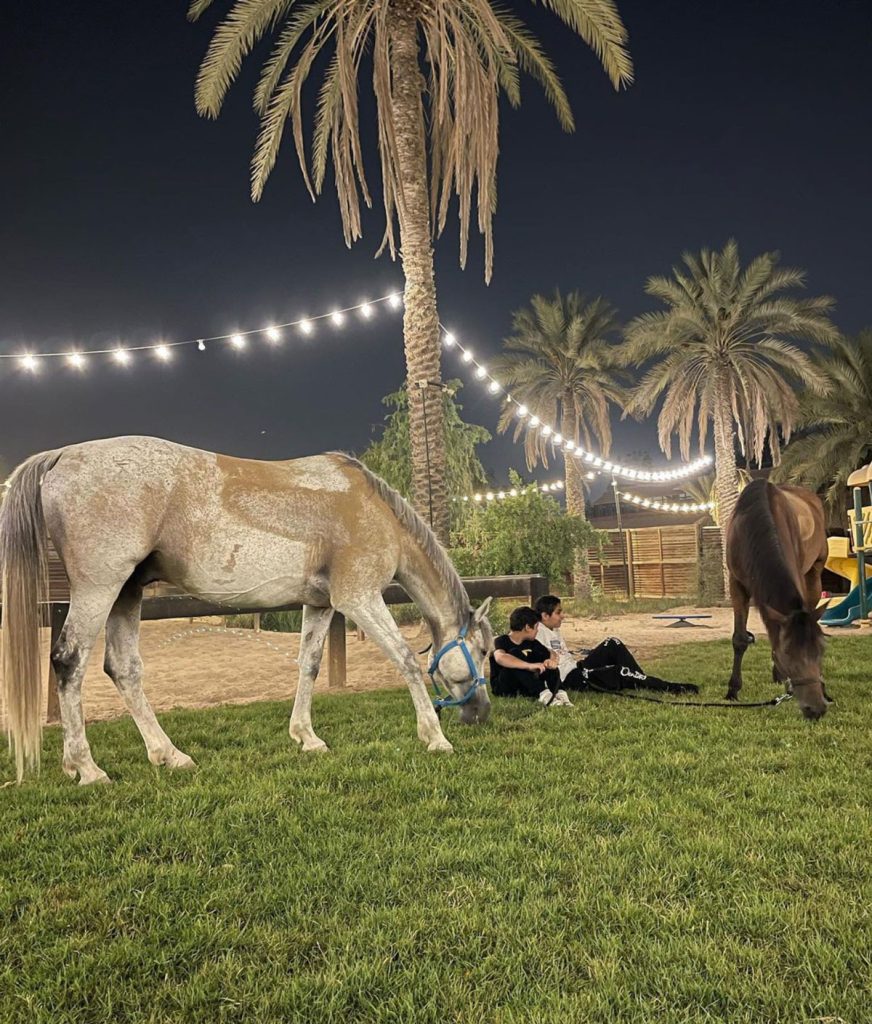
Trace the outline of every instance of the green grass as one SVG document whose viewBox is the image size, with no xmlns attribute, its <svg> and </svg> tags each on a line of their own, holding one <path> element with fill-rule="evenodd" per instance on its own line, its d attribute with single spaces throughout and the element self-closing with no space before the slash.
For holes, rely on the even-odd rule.
<svg viewBox="0 0 872 1024">
<path fill-rule="evenodd" d="M 196 774 L 172 775 L 148 766 L 135 728 L 126 719 L 89 728 L 95 758 L 117 781 L 112 787 L 76 788 L 59 772 L 59 732 L 48 731 L 42 778 L 0 791 L 0 1022 L 45 1022 L 432 1022 L 731 1022 L 870 1021 L 872 937 L 872 800 L 868 639 L 840 638 L 829 646 L 827 679 L 837 703 L 819 725 L 806 724 L 792 705 L 756 710 L 693 710 L 585 694 L 573 710 L 542 710 L 524 701 L 497 701 L 491 725 L 468 730 L 446 715 L 454 757 L 429 756 L 417 743 L 410 701 L 404 691 L 316 697 L 316 727 L 335 752 L 307 758 L 292 747 L 286 733 L 287 706 L 274 703 L 161 716 L 168 733 L 202 766 Z M 702 683 L 706 699 L 722 697 L 730 656 L 728 643 L 689 644 L 650 666 L 662 675 Z M 746 700 L 771 697 L 764 643 L 748 652 Z"/>
</svg>

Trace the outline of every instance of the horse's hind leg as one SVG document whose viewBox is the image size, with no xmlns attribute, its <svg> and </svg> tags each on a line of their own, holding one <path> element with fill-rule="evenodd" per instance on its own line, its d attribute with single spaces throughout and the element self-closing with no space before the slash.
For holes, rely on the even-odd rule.
<svg viewBox="0 0 872 1024">
<path fill-rule="evenodd" d="M 734 655 L 732 671 L 726 696 L 726 700 L 737 700 L 742 686 L 742 663 L 745 652 L 749 645 L 747 629 L 747 623 L 750 599 L 746 590 L 731 575 L 730 582 L 730 597 L 734 612 L 734 629 L 732 637 L 732 643 Z"/>
<path fill-rule="evenodd" d="M 416 711 L 418 736 L 430 752 L 451 752 L 453 748 L 443 733 L 437 716 L 423 680 L 419 664 L 383 601 L 381 594 L 375 594 L 367 598 L 356 597 L 348 601 L 336 600 L 337 609 L 363 628 L 365 632 L 397 667 L 407 682 Z"/>
<path fill-rule="evenodd" d="M 327 751 L 327 745 L 314 733 L 311 720 L 311 708 L 312 692 L 319 670 L 328 629 L 334 613 L 333 607 L 319 608 L 304 604 L 303 609 L 299 658 L 299 680 L 289 727 L 290 736 L 301 745 L 304 752 Z"/>
<path fill-rule="evenodd" d="M 78 773 L 80 785 L 110 781 L 105 772 L 94 762 L 86 736 L 81 699 L 81 688 L 89 657 L 96 639 L 117 596 L 118 589 L 109 587 L 96 590 L 86 590 L 71 584 L 71 598 L 69 611 L 60 635 L 51 652 L 51 661 L 56 675 L 63 735 L 63 770 L 73 779 Z"/>
<path fill-rule="evenodd" d="M 149 761 L 153 764 L 182 769 L 195 767 L 195 762 L 186 754 L 176 748 L 159 724 L 142 688 L 142 662 L 139 651 L 139 639 L 142 587 L 130 579 L 125 585 L 111 610 L 106 625 L 106 639 L 104 669 L 116 686 L 139 730 L 147 749 Z"/>
</svg>

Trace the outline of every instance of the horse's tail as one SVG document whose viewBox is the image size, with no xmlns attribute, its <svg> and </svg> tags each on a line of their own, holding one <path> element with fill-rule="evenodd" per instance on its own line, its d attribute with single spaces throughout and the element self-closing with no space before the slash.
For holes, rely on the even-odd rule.
<svg viewBox="0 0 872 1024">
<path fill-rule="evenodd" d="M 3 639 L 2 654 L 5 705 L 10 749 L 14 753 L 18 782 L 22 780 L 26 767 L 38 771 L 41 751 L 43 680 L 40 653 L 40 602 L 47 593 L 47 544 L 41 493 L 42 478 L 57 462 L 61 451 L 50 451 L 33 456 L 18 467 L 6 484 L 0 511 L 0 574 L 2 578 Z"/>
<path fill-rule="evenodd" d="M 769 481 L 757 480 L 749 484 L 741 493 L 734 515 L 736 529 L 742 531 L 742 542 L 738 547 L 740 566 L 745 581 L 757 606 L 767 606 L 788 619 L 799 632 L 804 632 L 814 618 L 806 611 L 804 596 L 799 589 L 773 515 L 771 502 L 778 492 Z"/>
</svg>

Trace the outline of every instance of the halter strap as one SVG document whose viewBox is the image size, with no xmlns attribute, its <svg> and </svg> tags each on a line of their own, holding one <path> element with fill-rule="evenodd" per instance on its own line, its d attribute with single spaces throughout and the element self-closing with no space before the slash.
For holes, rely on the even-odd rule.
<svg viewBox="0 0 872 1024">
<path fill-rule="evenodd" d="M 474 662 L 465 640 L 469 627 L 469 622 L 461 628 L 457 637 L 443 645 L 434 655 L 428 669 L 436 696 L 433 701 L 434 707 L 438 710 L 447 707 L 463 706 L 470 701 L 480 686 L 486 686 L 486 680 L 483 676 L 479 676 Z M 443 695 L 436 680 L 435 675 L 439 662 L 444 655 L 455 647 L 460 649 L 464 655 L 470 672 L 471 684 L 463 696 L 456 698 L 447 693 Z"/>
</svg>

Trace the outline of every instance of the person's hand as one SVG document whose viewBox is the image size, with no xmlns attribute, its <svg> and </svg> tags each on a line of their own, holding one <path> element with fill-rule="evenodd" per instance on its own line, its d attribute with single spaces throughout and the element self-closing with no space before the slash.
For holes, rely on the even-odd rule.
<svg viewBox="0 0 872 1024">
<path fill-rule="evenodd" d="M 529 666 L 531 671 L 540 674 L 546 670 L 546 664 L 542 663 L 536 663 Z"/>
<path fill-rule="evenodd" d="M 550 657 L 544 664 L 546 668 L 551 669 L 557 669 L 559 665 L 559 660 L 555 657 Z"/>
</svg>

